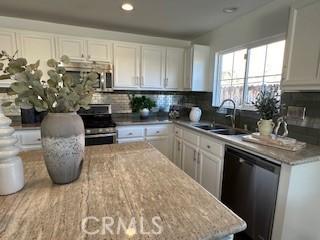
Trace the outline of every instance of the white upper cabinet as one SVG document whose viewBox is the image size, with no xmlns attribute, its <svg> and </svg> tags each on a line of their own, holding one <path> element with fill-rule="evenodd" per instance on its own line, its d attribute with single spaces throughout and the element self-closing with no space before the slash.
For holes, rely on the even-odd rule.
<svg viewBox="0 0 320 240">
<path fill-rule="evenodd" d="M 66 55 L 72 60 L 78 61 L 82 61 L 87 60 L 86 48 L 86 44 L 85 39 L 68 36 L 59 36 L 58 39 L 58 56 L 61 57 L 62 55 Z"/>
<path fill-rule="evenodd" d="M 170 90 L 177 90 L 181 88 L 184 77 L 184 69 L 185 53 L 185 49 L 181 48 L 175 48 L 169 47 L 171 48 L 167 48 L 166 57 L 166 76 L 164 84 L 164 88 Z"/>
<path fill-rule="evenodd" d="M 39 69 L 43 72 L 43 80 L 48 80 L 47 70 L 51 69 L 47 66 L 47 60 L 52 58 L 56 58 L 55 54 L 54 35 L 34 32 L 21 32 L 17 35 L 19 40 L 18 42 L 19 56 L 26 58 L 29 64 L 34 63 L 38 60 L 40 60 L 40 65 Z"/>
<path fill-rule="evenodd" d="M 114 44 L 113 52 L 114 54 L 114 88 L 123 89 L 130 89 L 139 88 L 140 82 L 140 69 L 139 71 L 140 63 L 140 46 L 135 44 L 129 43 L 124 43 L 118 42 Z"/>
<path fill-rule="evenodd" d="M 184 85 L 184 89 L 186 90 L 199 91 L 208 92 L 212 91 L 212 81 L 210 77 L 211 50 L 210 46 L 198 45 L 194 45 L 186 50 L 186 61 L 185 65 L 186 69 L 185 72 Z"/>
<path fill-rule="evenodd" d="M 7 30 L 0 29 L 0 50 L 2 50 L 6 51 L 9 55 L 13 55 L 16 51 L 17 49 L 15 33 Z M 0 87 L 9 87 L 9 85 L 13 82 L 9 79 L 7 80 L 1 80 L 0 83 Z M 1 62 L 6 66 L 8 62 L 7 61 Z M 4 71 L 0 71 L 0 75 L 2 75 Z"/>
<path fill-rule="evenodd" d="M 162 47 L 158 46 L 149 46 L 145 45 L 141 47 L 141 75 L 140 82 L 141 88 L 152 89 L 161 89 L 162 87 L 162 83 L 164 82 L 165 78 L 165 59 L 166 49 Z"/>
<path fill-rule="evenodd" d="M 90 60 L 102 62 L 112 62 L 112 43 L 111 41 L 99 40 L 88 40 L 87 43 L 87 59 Z"/>
<path fill-rule="evenodd" d="M 301 1 L 292 7 L 291 12 L 286 50 L 282 84 L 283 90 L 320 90 L 320 29 L 319 25 L 320 19 L 320 1 L 309 1 Z"/>
</svg>

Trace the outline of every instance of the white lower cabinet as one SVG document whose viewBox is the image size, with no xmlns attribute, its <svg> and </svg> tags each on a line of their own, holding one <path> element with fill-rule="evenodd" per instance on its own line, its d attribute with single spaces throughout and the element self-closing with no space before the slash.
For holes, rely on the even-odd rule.
<svg viewBox="0 0 320 240">
<path fill-rule="evenodd" d="M 125 126 L 121 126 L 117 127 L 117 143 L 121 144 L 122 143 L 145 141 L 149 142 L 151 144 L 172 161 L 172 124 L 160 124 L 158 125 L 145 125 Z"/>
<path fill-rule="evenodd" d="M 185 141 L 183 141 L 182 154 L 182 162 L 183 170 L 191 177 L 196 180 L 197 180 L 197 159 L 198 147 Z"/>
<path fill-rule="evenodd" d="M 173 157 L 173 161 L 175 165 L 182 169 L 182 139 L 177 137 L 174 138 L 174 143 L 173 147 L 174 145 Z"/>
<path fill-rule="evenodd" d="M 172 158 L 170 149 L 171 149 L 169 144 L 170 140 L 169 141 L 169 136 L 165 136 L 161 137 L 149 137 L 145 140 L 151 144 L 163 154 L 171 160 Z"/>
<path fill-rule="evenodd" d="M 200 150 L 199 153 L 199 157 L 200 167 L 199 172 L 200 172 L 198 180 L 201 185 L 208 191 L 215 196 L 218 197 L 220 196 L 220 190 L 219 185 L 220 187 L 221 171 L 221 166 L 222 161 L 216 156 L 212 154 L 205 152 L 207 151 Z"/>
<path fill-rule="evenodd" d="M 181 162 L 181 168 L 191 177 L 196 181 L 202 185 L 206 190 L 216 197 L 220 199 L 221 180 L 224 152 L 224 145 L 219 141 L 211 137 L 206 136 L 201 134 L 201 135 L 191 130 L 184 128 L 182 129 L 176 128 L 175 133 L 183 136 L 182 139 L 175 137 L 174 151 L 174 162 L 179 166 L 176 162 Z M 182 146 L 182 150 L 179 149 L 179 146 Z"/>
<path fill-rule="evenodd" d="M 40 129 L 24 129 L 22 130 L 16 130 L 14 134 L 14 135 L 18 140 L 17 146 L 18 145 L 19 145 L 22 151 L 34 150 L 41 149 L 41 134 Z"/>
</svg>

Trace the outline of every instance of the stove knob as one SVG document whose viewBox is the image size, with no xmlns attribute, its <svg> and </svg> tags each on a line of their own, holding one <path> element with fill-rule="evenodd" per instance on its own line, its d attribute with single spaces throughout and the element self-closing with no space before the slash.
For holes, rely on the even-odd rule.
<svg viewBox="0 0 320 240">
<path fill-rule="evenodd" d="M 87 129 L 86 132 L 88 134 L 92 133 L 91 132 L 91 130 Z"/>
<path fill-rule="evenodd" d="M 103 129 L 99 129 L 98 132 L 101 133 L 103 132 Z"/>
</svg>

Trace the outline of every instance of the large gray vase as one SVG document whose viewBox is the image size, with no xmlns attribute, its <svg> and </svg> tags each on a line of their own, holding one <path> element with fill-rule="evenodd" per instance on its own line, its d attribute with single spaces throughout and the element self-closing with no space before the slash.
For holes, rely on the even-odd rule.
<svg viewBox="0 0 320 240">
<path fill-rule="evenodd" d="M 82 167 L 82 163 L 84 158 L 85 142 L 83 121 L 79 115 L 75 113 L 48 113 L 41 124 L 41 137 L 45 163 L 49 174 L 53 182 L 57 184 L 66 184 L 75 181 L 80 175 Z"/>
</svg>

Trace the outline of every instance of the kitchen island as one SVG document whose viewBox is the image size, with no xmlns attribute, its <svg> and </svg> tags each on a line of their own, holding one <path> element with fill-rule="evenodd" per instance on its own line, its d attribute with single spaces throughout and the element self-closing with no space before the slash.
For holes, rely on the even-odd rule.
<svg viewBox="0 0 320 240">
<path fill-rule="evenodd" d="M 54 185 L 50 180 L 45 167 L 41 151 L 29 151 L 21 154 L 24 164 L 26 183 L 24 189 L 17 193 L 9 196 L 0 196 L 0 239 L 60 239 L 184 239 L 227 239 L 235 233 L 242 231 L 246 228 L 246 223 L 206 191 L 197 183 L 172 163 L 168 159 L 149 144 L 144 142 L 128 144 L 91 146 L 86 148 L 86 154 L 81 175 L 77 181 L 67 185 Z"/>
</svg>

